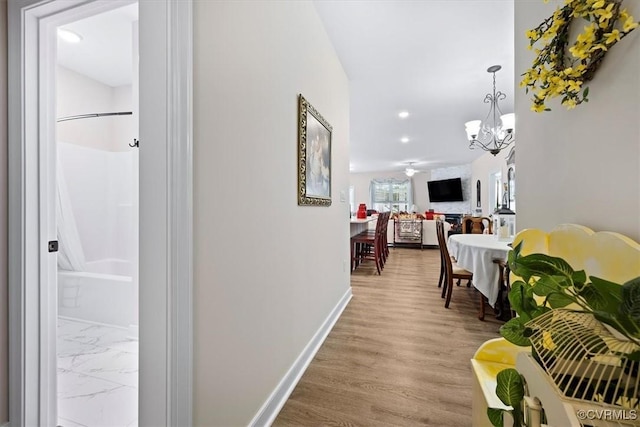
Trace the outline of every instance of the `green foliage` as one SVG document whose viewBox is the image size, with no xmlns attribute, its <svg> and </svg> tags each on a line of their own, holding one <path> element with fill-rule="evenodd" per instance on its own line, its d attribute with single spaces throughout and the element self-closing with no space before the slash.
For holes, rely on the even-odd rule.
<svg viewBox="0 0 640 427">
<path fill-rule="evenodd" d="M 487 414 L 492 424 L 497 427 L 503 426 L 503 413 L 506 412 L 512 415 L 514 422 L 514 427 L 518 427 L 522 426 L 522 413 L 521 402 L 524 396 L 524 384 L 521 376 L 516 369 L 509 368 L 499 372 L 497 378 L 496 395 L 504 404 L 513 408 L 512 410 L 506 410 L 494 408 L 488 408 Z"/>
<path fill-rule="evenodd" d="M 523 256 L 520 243 L 508 254 L 508 263 L 512 272 L 523 280 L 516 280 L 512 283 L 509 299 L 512 308 L 519 316 L 511 319 L 500 328 L 500 334 L 508 341 L 519 346 L 530 346 L 531 329 L 526 325 L 532 320 L 550 310 L 570 306 L 572 310 L 590 313 L 598 320 L 611 326 L 635 343 L 640 346 L 640 277 L 630 280 L 622 285 L 593 276 L 587 277 L 585 271 L 576 271 L 562 258 L 537 253 Z M 503 412 L 509 412 L 513 417 L 515 426 L 523 425 L 520 402 L 523 398 L 523 389 L 522 380 L 516 369 L 508 369 L 500 372 L 497 377 L 496 393 L 504 404 L 514 408 L 510 412 L 490 407 L 486 413 L 494 426 L 503 426 Z M 572 344 L 573 337 L 554 334 L 550 337 L 556 348 L 542 350 L 546 352 L 560 351 L 565 347 Z M 629 354 L 625 354 L 624 358 L 636 362 L 632 368 L 637 370 L 640 365 L 640 350 Z M 571 357 L 577 360 L 583 359 L 588 354 L 581 352 L 574 352 Z M 594 344 L 596 349 L 601 346 L 605 348 L 606 344 L 603 340 Z M 574 330 L 581 328 L 581 324 L 574 324 Z"/>
<path fill-rule="evenodd" d="M 496 389 L 496 394 L 505 405 L 515 407 L 519 405 L 524 395 L 524 388 L 522 378 L 516 369 L 506 369 L 499 372 L 497 376 L 498 383 Z"/>
<path fill-rule="evenodd" d="M 640 277 L 635 279 L 631 280 L 622 285 L 621 293 L 622 301 L 620 308 L 622 314 L 626 315 L 632 318 L 636 323 L 640 323 Z"/>
<path fill-rule="evenodd" d="M 522 256 L 520 243 L 509 254 L 508 261 L 511 271 L 523 279 L 513 282 L 509 298 L 512 309 L 517 312 L 519 321 L 509 322 L 501 328 L 501 335 L 510 342 L 522 346 L 530 345 L 526 323 L 551 309 L 563 308 L 571 305 L 573 309 L 593 314 L 596 319 L 613 327 L 640 346 L 640 277 L 621 285 L 593 276 L 588 277 L 583 270 L 575 271 L 564 259 L 538 253 Z"/>
<path fill-rule="evenodd" d="M 501 409 L 493 408 L 487 408 L 487 414 L 489 419 L 493 426 L 498 427 L 502 427 L 504 426 L 503 417 L 503 412 L 505 412 Z"/>
</svg>

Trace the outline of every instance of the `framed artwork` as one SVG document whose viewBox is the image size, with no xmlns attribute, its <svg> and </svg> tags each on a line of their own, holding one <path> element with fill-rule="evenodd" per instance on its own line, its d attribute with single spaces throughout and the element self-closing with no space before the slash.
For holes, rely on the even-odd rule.
<svg viewBox="0 0 640 427">
<path fill-rule="evenodd" d="M 331 206 L 331 145 L 332 127 L 322 116 L 303 96 L 299 94 L 298 101 L 299 112 L 298 125 L 298 205 Z"/>
</svg>

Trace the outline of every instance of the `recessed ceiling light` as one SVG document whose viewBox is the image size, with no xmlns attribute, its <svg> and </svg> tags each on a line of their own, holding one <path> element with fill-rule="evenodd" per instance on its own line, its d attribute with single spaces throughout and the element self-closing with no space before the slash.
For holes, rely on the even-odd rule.
<svg viewBox="0 0 640 427">
<path fill-rule="evenodd" d="M 78 34 L 72 31 L 66 29 L 58 28 L 57 33 L 59 38 L 69 43 L 77 43 L 81 41 L 82 37 Z"/>
<path fill-rule="evenodd" d="M 407 111 L 402 111 L 398 113 L 398 116 L 402 119 L 407 118 L 409 116 L 409 112 Z"/>
<path fill-rule="evenodd" d="M 401 140 L 402 143 L 407 143 L 409 142 L 409 138 L 407 137 L 402 137 Z"/>
</svg>

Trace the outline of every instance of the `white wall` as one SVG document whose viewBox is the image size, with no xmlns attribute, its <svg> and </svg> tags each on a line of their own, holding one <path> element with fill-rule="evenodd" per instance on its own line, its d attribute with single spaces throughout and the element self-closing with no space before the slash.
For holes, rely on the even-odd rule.
<svg viewBox="0 0 640 427">
<path fill-rule="evenodd" d="M 417 212 L 423 213 L 429 209 L 433 209 L 437 212 L 448 213 L 461 213 L 466 214 L 471 212 L 470 201 L 473 193 L 471 186 L 471 165 L 461 165 L 429 170 L 424 170 L 416 174 L 412 178 L 414 197 L 414 204 L 416 204 Z M 462 180 L 464 202 L 437 203 L 430 203 L 428 196 L 427 181 L 432 180 L 455 178 L 460 177 Z M 371 200 L 369 187 L 372 180 L 377 179 L 396 179 L 403 180 L 408 177 L 402 172 L 369 172 L 367 173 L 350 173 L 349 177 L 350 185 L 354 186 L 356 203 L 355 210 L 359 203 L 364 203 L 369 207 L 371 204 Z M 475 179 L 473 185 L 475 190 Z"/>
<path fill-rule="evenodd" d="M 522 89 L 516 91 L 517 141 L 516 180 L 518 190 L 516 194 L 518 229 L 533 227 L 549 229 L 559 223 L 579 223 L 594 229 L 620 232 L 640 242 L 640 30 L 636 30 L 610 50 L 593 80 L 587 84 L 590 88 L 589 102 L 567 112 L 557 101 L 549 105 L 553 111 L 538 114 L 531 112 L 529 97 Z M 540 2 L 515 2 L 515 68 L 516 80 L 530 65 L 533 55 L 526 47 L 525 31 L 536 26 L 545 18 L 551 15 L 559 0 L 555 0 L 547 4 Z M 636 19 L 640 18 L 640 2 L 628 1 L 623 4 Z"/>
<path fill-rule="evenodd" d="M 471 206 L 472 212 L 476 207 L 476 202 L 477 198 L 476 185 L 478 179 L 481 183 L 481 204 L 484 217 L 492 214 L 495 208 L 495 204 L 494 200 L 490 200 L 490 175 L 497 172 L 501 172 L 503 182 L 506 182 L 507 172 L 506 158 L 512 146 L 502 151 L 495 156 L 487 152 L 480 157 L 471 164 L 471 184 L 472 191 Z M 519 183 L 519 177 L 517 168 L 515 168 L 516 172 L 516 183 Z M 516 127 L 516 131 L 520 130 Z"/>
<path fill-rule="evenodd" d="M 311 1 L 256 2 L 194 2 L 194 226 L 194 425 L 248 425 L 342 296 L 349 290 L 349 272 L 342 265 L 349 258 L 348 189 L 348 151 L 349 119 L 348 81 Z M 332 155 L 332 205 L 328 207 L 297 206 L 297 97 L 300 92 L 333 126 Z M 345 193 L 345 202 L 340 202 L 340 191 Z"/>
<path fill-rule="evenodd" d="M 86 260 L 91 261 L 110 259 L 119 259 L 133 262 L 133 233 L 138 230 L 132 222 L 132 189 L 133 176 L 137 171 L 131 147 L 128 152 L 111 152 L 68 143 L 58 143 L 58 166 L 63 172 L 80 239 Z"/>
<path fill-rule="evenodd" d="M 56 69 L 57 75 L 57 118 L 83 114 L 102 113 L 121 111 L 132 111 L 132 102 L 131 85 L 126 85 L 114 88 L 58 65 Z M 115 116 L 109 117 L 92 118 L 60 122 L 57 126 L 57 136 L 59 141 L 110 151 L 127 151 L 131 148 L 127 145 L 132 142 L 134 135 L 134 125 L 132 116 Z"/>
<path fill-rule="evenodd" d="M 7 201 L 8 197 L 7 190 L 7 113 L 7 31 L 0 31 L 0 425 L 8 421 L 8 299 L 7 232 Z M 0 22 L 4 29 L 7 22 L 7 0 L 0 0 Z"/>
<path fill-rule="evenodd" d="M 472 171 L 471 167 L 468 163 L 467 165 L 452 166 L 444 168 L 439 168 L 431 170 L 431 180 L 439 180 L 457 178 L 461 178 L 463 194 L 463 201 L 459 202 L 438 202 L 430 203 L 430 208 L 439 213 L 463 214 L 463 215 L 471 213 L 472 186 L 471 179 Z M 428 191 L 426 187 L 424 191 Z M 475 185 L 475 180 L 472 184 Z"/>
<path fill-rule="evenodd" d="M 355 205 L 352 209 L 355 211 L 360 203 L 365 203 L 369 209 L 371 205 L 370 186 L 370 182 L 375 179 L 392 179 L 405 180 L 407 177 L 404 172 L 373 172 L 369 173 L 349 173 L 349 185 L 354 186 L 355 194 Z M 430 171 L 425 171 L 417 173 L 411 178 L 413 186 L 414 198 L 414 204 L 416 204 L 417 212 L 424 213 L 427 209 L 429 204 L 427 194 L 426 183 L 429 179 Z"/>
</svg>

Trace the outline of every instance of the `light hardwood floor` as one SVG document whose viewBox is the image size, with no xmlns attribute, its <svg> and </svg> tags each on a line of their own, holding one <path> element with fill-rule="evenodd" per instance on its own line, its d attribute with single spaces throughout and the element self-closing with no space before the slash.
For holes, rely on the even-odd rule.
<svg viewBox="0 0 640 427">
<path fill-rule="evenodd" d="M 353 298 L 330 333 L 275 421 L 273 426 L 471 426 L 472 379 L 469 360 L 482 342 L 499 336 L 498 329 L 502 322 L 497 320 L 488 306 L 485 321 L 478 320 L 479 297 L 477 291 L 464 285 L 454 288 L 450 308 L 446 310 L 437 283 L 439 272 L 439 253 L 437 249 L 394 248 L 381 276 L 377 275 L 371 262 L 357 269 L 351 276 Z"/>
</svg>

